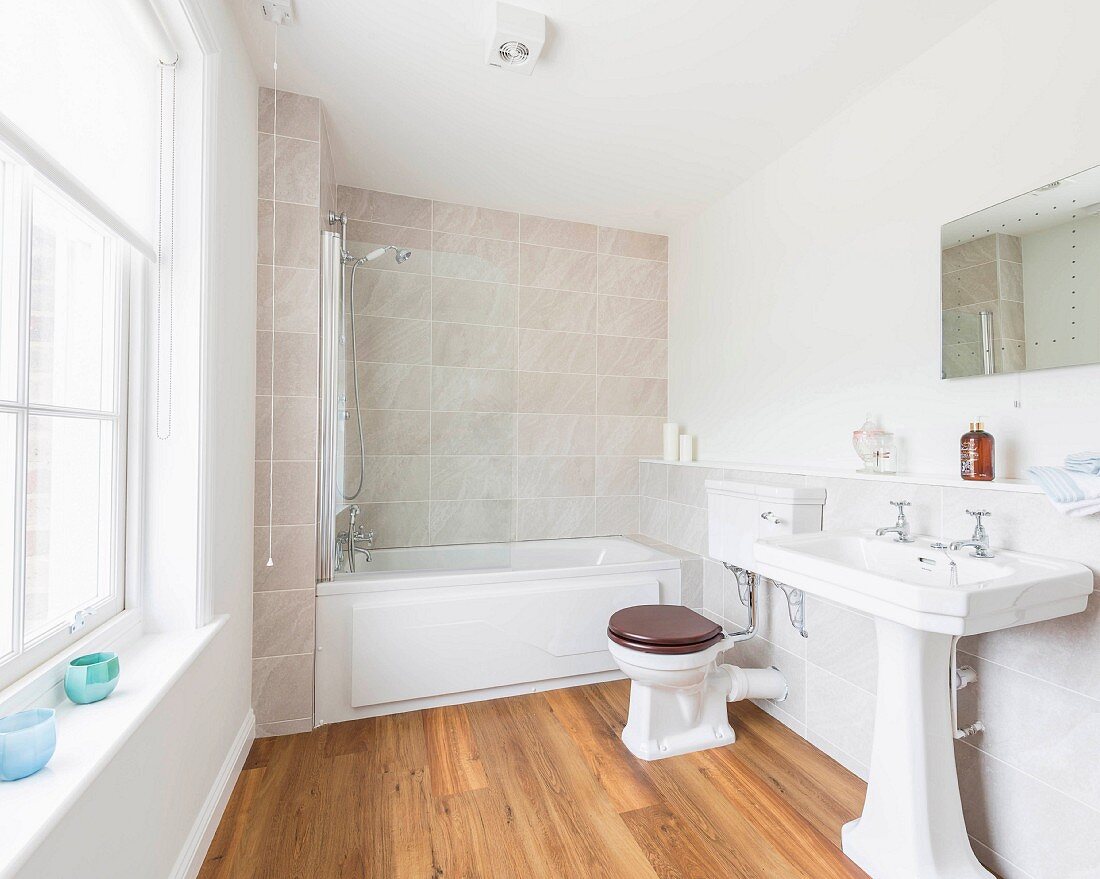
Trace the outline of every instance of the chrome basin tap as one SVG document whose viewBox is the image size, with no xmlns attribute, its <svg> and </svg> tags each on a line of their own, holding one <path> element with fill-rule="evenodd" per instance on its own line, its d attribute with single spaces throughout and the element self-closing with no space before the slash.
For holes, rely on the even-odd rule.
<svg viewBox="0 0 1100 879">
<path fill-rule="evenodd" d="M 905 508 L 911 505 L 909 501 L 891 501 L 890 503 L 897 508 L 898 514 L 895 526 L 876 529 L 876 536 L 883 536 L 890 533 L 895 534 L 895 542 L 910 543 L 914 540 L 911 536 L 911 527 L 905 512 Z"/>
<path fill-rule="evenodd" d="M 990 549 L 989 534 L 983 523 L 983 517 L 990 517 L 991 513 L 985 510 L 972 511 L 968 509 L 967 514 L 974 517 L 976 521 L 974 533 L 970 539 L 954 541 L 950 544 L 950 548 L 953 552 L 966 547 L 973 547 L 972 557 L 983 559 L 990 559 L 996 556 Z"/>
</svg>

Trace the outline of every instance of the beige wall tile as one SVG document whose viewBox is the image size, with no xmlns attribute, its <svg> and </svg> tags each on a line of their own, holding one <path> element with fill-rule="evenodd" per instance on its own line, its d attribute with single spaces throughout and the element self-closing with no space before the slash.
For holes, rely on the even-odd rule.
<svg viewBox="0 0 1100 879">
<path fill-rule="evenodd" d="M 431 496 L 433 500 L 509 499 L 514 496 L 514 477 L 515 459 L 512 455 L 489 456 L 468 455 L 450 456 L 434 455 L 431 460 Z"/>
<path fill-rule="evenodd" d="M 644 458 L 661 454 L 661 428 L 664 418 L 651 417 L 597 416 L 597 454 L 614 456 L 637 455 Z"/>
<path fill-rule="evenodd" d="M 601 295 L 599 299 L 599 314 L 598 329 L 599 333 L 608 335 L 666 339 L 668 334 L 668 317 L 667 302 L 663 300 L 649 300 Z"/>
<path fill-rule="evenodd" d="M 519 217 L 517 213 L 479 207 L 435 201 L 433 205 L 433 231 L 455 233 L 471 236 L 516 241 L 518 241 Z"/>
<path fill-rule="evenodd" d="M 682 548 L 704 556 L 707 550 L 707 517 L 706 510 L 697 507 L 668 502 L 668 531 L 667 542 L 674 546 Z"/>
<path fill-rule="evenodd" d="M 316 528 L 312 525 L 295 526 L 276 526 L 271 529 L 271 543 L 269 556 L 268 529 L 262 526 L 254 528 L 254 541 L 253 590 L 257 592 L 286 589 L 313 589 L 316 579 Z M 270 567 L 266 564 L 269 557 L 274 563 Z"/>
<path fill-rule="evenodd" d="M 262 265 L 271 265 L 273 261 L 273 246 L 274 201 L 259 199 L 257 205 L 257 264 Z"/>
<path fill-rule="evenodd" d="M 518 454 L 523 455 L 592 455 L 596 452 L 595 424 L 596 420 L 593 416 L 520 414 L 518 418 Z"/>
<path fill-rule="evenodd" d="M 320 206 L 320 145 L 314 142 L 286 137 L 275 137 L 274 173 L 274 196 L 276 200 L 316 206 Z"/>
<path fill-rule="evenodd" d="M 513 539 L 514 500 L 483 500 L 433 501 L 431 512 L 430 540 L 433 545 L 507 541 Z"/>
<path fill-rule="evenodd" d="M 668 238 L 665 236 L 620 229 L 601 227 L 599 231 L 599 252 L 619 256 L 664 261 L 668 261 Z"/>
<path fill-rule="evenodd" d="M 349 219 L 368 221 L 425 229 L 431 229 L 432 204 L 430 200 L 339 185 L 338 192 L 339 210 L 347 213 Z"/>
<path fill-rule="evenodd" d="M 254 520 L 257 525 L 266 525 L 268 521 L 270 489 L 269 475 L 275 487 L 271 512 L 274 525 L 313 525 L 316 520 L 316 466 L 315 462 L 277 461 L 272 464 L 258 461 L 255 467 L 255 499 Z"/>
<path fill-rule="evenodd" d="M 648 537 L 664 542 L 668 537 L 668 513 L 669 505 L 667 501 L 654 498 L 642 497 L 640 503 L 640 533 Z"/>
<path fill-rule="evenodd" d="M 627 456 L 601 456 L 596 459 L 596 494 L 603 496 L 615 496 L 636 495 L 640 494 L 639 471 L 639 463 L 637 457 Z"/>
<path fill-rule="evenodd" d="M 359 362 L 376 362 L 418 364 L 429 364 L 431 360 L 432 329 L 430 321 L 377 317 L 357 322 L 355 330 L 356 357 Z"/>
<path fill-rule="evenodd" d="M 617 496 L 615 497 L 597 497 L 595 512 L 595 533 L 599 535 L 636 533 L 639 526 L 640 512 L 639 513 L 640 502 L 638 496 Z"/>
<path fill-rule="evenodd" d="M 449 367 L 432 367 L 432 394 L 431 407 L 434 412 L 457 411 L 484 412 L 515 412 L 516 384 L 516 373 L 512 370 L 473 369 Z"/>
<path fill-rule="evenodd" d="M 709 479 L 723 478 L 722 471 L 707 468 L 671 466 L 665 467 L 661 465 L 644 464 L 643 468 L 654 470 L 658 469 L 667 471 L 667 476 L 658 485 L 655 478 L 652 484 L 647 483 L 646 487 L 662 492 L 657 497 L 665 497 L 674 503 L 706 508 L 709 504 L 704 483 Z"/>
<path fill-rule="evenodd" d="M 275 238 L 274 243 L 274 264 L 282 266 L 313 269 L 319 268 L 320 256 L 320 240 L 318 236 L 316 207 L 276 201 L 274 205 Z"/>
<path fill-rule="evenodd" d="M 551 457 L 521 456 L 517 460 L 518 483 L 518 498 L 540 498 L 586 496 L 594 495 L 595 484 L 594 457 L 560 456 Z"/>
<path fill-rule="evenodd" d="M 458 234 L 436 232 L 433 236 L 432 271 L 435 276 L 513 284 L 518 283 L 518 268 L 519 262 L 518 247 L 516 243 L 484 238 L 478 238 Z"/>
<path fill-rule="evenodd" d="M 319 329 L 319 306 L 320 302 L 318 278 L 316 270 L 281 267 L 257 266 L 257 330 L 271 330 L 273 317 L 278 330 L 286 332 L 318 333 Z M 272 308 L 272 279 L 274 275 L 274 312 Z"/>
<path fill-rule="evenodd" d="M 433 455 L 510 455 L 514 453 L 515 431 L 515 416 L 511 414 L 485 413 L 436 413 L 431 419 L 431 448 Z"/>
<path fill-rule="evenodd" d="M 865 765 L 870 763 L 875 703 L 874 695 L 810 663 L 806 670 L 806 712 L 805 721 L 808 727 Z M 844 711 L 835 710 L 838 705 L 844 705 Z"/>
<path fill-rule="evenodd" d="M 595 374 L 596 370 L 597 336 L 585 334 L 525 329 L 518 329 L 516 366 L 521 371 Z"/>
<path fill-rule="evenodd" d="M 432 333 L 432 361 L 436 366 L 475 367 L 494 369 L 513 369 L 515 362 L 515 330 L 509 327 L 476 326 L 468 324 L 444 323 L 435 321 Z"/>
<path fill-rule="evenodd" d="M 515 324 L 517 288 L 513 285 L 445 278 L 434 279 L 432 290 L 432 316 L 435 321 L 510 327 Z"/>
<path fill-rule="evenodd" d="M 668 299 L 668 270 L 667 263 L 601 254 L 598 259 L 599 294 L 659 300 Z"/>
<path fill-rule="evenodd" d="M 998 280 L 1000 299 L 1021 302 L 1024 300 L 1022 264 L 1000 260 L 997 263 Z"/>
<path fill-rule="evenodd" d="M 595 524 L 595 506 L 593 497 L 576 498 L 522 499 L 517 501 L 518 522 L 517 540 L 537 539 L 550 539 L 587 536 L 594 534 Z"/>
<path fill-rule="evenodd" d="M 582 292 L 596 292 L 596 256 L 588 252 L 524 244 L 520 249 L 520 282 L 523 286 Z"/>
<path fill-rule="evenodd" d="M 360 405 L 365 409 L 428 410 L 430 405 L 431 366 L 397 363 L 359 363 L 355 365 L 359 375 L 359 393 Z M 349 387 L 347 391 L 349 403 L 354 404 L 354 389 Z"/>
<path fill-rule="evenodd" d="M 316 396 L 318 392 L 318 336 L 314 334 L 277 332 L 273 334 L 274 344 L 274 394 L 280 396 Z"/>
<path fill-rule="evenodd" d="M 596 379 L 595 375 L 547 373 L 517 372 L 517 411 L 523 413 L 570 414 L 596 415 Z"/>
<path fill-rule="evenodd" d="M 313 730 L 313 718 L 311 716 L 294 720 L 265 723 L 257 723 L 256 728 L 256 737 L 260 738 L 307 733 Z"/>
<path fill-rule="evenodd" d="M 1020 237 L 1011 235 L 1001 234 L 995 236 L 997 244 L 997 258 L 1011 262 L 1022 263 L 1022 243 Z"/>
<path fill-rule="evenodd" d="M 361 489 L 351 500 L 360 503 L 381 503 L 411 501 L 425 501 L 429 499 L 430 462 L 427 455 L 375 456 L 364 456 L 364 476 Z M 357 486 L 360 462 L 357 452 L 345 458 L 345 494 L 351 494 Z"/>
<path fill-rule="evenodd" d="M 374 503 L 362 506 L 362 521 L 367 529 L 375 531 L 375 547 L 379 548 L 428 545 L 429 539 L 428 525 L 429 507 L 428 502 L 416 502 Z"/>
<path fill-rule="evenodd" d="M 363 410 L 364 442 L 367 455 L 426 455 L 429 451 L 429 413 L 420 411 Z"/>
<path fill-rule="evenodd" d="M 594 252 L 597 246 L 597 229 L 596 225 L 522 214 L 520 226 L 521 241 L 530 244 Z"/>
<path fill-rule="evenodd" d="M 675 468 L 660 464 L 644 462 L 640 464 L 640 495 L 665 500 L 669 498 L 669 487 L 670 471 L 675 470 L 689 470 L 693 468 Z"/>
<path fill-rule="evenodd" d="M 942 250 L 942 270 L 944 274 L 985 263 L 991 262 L 997 258 L 996 236 L 991 235 Z"/>
<path fill-rule="evenodd" d="M 665 378 L 667 374 L 668 347 L 667 341 L 603 336 L 598 338 L 597 363 L 597 370 L 600 375 L 618 375 L 642 377 Z"/>
<path fill-rule="evenodd" d="M 270 200 L 274 198 L 274 170 L 273 158 L 274 138 L 272 134 L 258 133 L 257 138 L 257 163 L 258 173 L 257 194 L 258 198 Z"/>
<path fill-rule="evenodd" d="M 641 415 L 665 417 L 667 413 L 667 382 L 663 380 L 614 376 L 602 376 L 599 380 L 597 401 L 598 415 Z"/>
<path fill-rule="evenodd" d="M 265 394 L 270 395 L 272 390 L 272 364 L 271 360 L 272 332 L 257 332 L 256 337 L 256 377 L 257 394 Z"/>
<path fill-rule="evenodd" d="M 271 440 L 272 396 L 257 396 L 256 401 L 256 439 L 255 460 L 260 461 L 269 460 L 273 454 L 275 460 L 304 460 L 313 461 L 317 460 L 318 426 L 317 399 L 310 397 L 274 397 L 274 444 Z"/>
<path fill-rule="evenodd" d="M 320 135 L 320 103 L 317 98 L 280 90 L 278 94 L 277 119 L 277 131 L 275 126 L 276 112 L 273 89 L 261 88 L 259 98 L 258 128 L 260 132 L 276 134 L 318 142 Z"/>
<path fill-rule="evenodd" d="M 252 700 L 257 722 L 262 724 L 313 716 L 313 655 L 311 651 L 303 655 L 258 658 L 253 660 Z"/>
<path fill-rule="evenodd" d="M 591 293 L 549 290 L 539 288 L 519 287 L 516 324 L 520 327 L 534 329 L 595 333 L 597 329 L 597 296 Z"/>
<path fill-rule="evenodd" d="M 997 263 L 989 262 L 963 269 L 944 275 L 942 285 L 942 304 L 944 308 L 953 308 L 999 299 L 997 272 Z"/>
<path fill-rule="evenodd" d="M 432 315 L 431 293 L 433 284 L 430 276 L 363 267 L 356 271 L 354 295 L 355 314 L 397 318 L 430 319 Z M 348 297 L 350 306 L 351 293 L 349 284 Z"/>
<path fill-rule="evenodd" d="M 431 231 L 418 228 L 374 221 L 349 220 L 348 227 L 349 250 L 353 250 L 358 255 L 362 255 L 374 248 L 387 245 L 409 248 L 414 251 L 413 257 L 422 256 L 430 251 L 432 242 Z M 372 263 L 373 268 L 394 271 L 398 270 L 397 263 L 388 255 Z M 358 249 L 352 247 L 353 243 Z"/>
<path fill-rule="evenodd" d="M 314 642 L 315 588 L 300 590 L 261 591 L 253 595 L 253 656 L 257 658 L 313 653 Z"/>
</svg>

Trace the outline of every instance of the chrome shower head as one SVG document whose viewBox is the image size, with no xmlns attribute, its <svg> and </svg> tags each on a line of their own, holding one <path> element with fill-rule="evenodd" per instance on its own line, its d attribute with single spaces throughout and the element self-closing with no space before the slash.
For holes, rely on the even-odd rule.
<svg viewBox="0 0 1100 879">
<path fill-rule="evenodd" d="M 384 255 L 388 251 L 393 250 L 396 262 L 399 264 L 408 260 L 412 256 L 412 251 L 407 249 L 401 249 L 392 244 L 377 248 L 361 259 L 367 261 L 373 261 Z"/>
</svg>

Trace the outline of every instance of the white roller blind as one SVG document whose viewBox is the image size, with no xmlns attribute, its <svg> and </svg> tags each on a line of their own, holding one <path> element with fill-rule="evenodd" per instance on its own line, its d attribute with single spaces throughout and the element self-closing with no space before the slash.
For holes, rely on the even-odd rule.
<svg viewBox="0 0 1100 879">
<path fill-rule="evenodd" d="M 156 54 L 125 5 L 117 0 L 0 0 L 0 112 L 130 226 L 151 241 L 155 236 L 158 111 L 158 71 Z"/>
</svg>

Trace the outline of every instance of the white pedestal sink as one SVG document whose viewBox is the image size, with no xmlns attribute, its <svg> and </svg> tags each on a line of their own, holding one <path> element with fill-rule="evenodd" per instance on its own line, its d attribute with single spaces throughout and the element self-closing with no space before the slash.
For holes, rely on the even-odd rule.
<svg viewBox="0 0 1100 879">
<path fill-rule="evenodd" d="M 1000 550 L 993 559 L 975 559 L 963 551 L 949 553 L 957 566 L 957 585 L 952 585 L 948 556 L 925 537 L 905 544 L 868 532 L 824 532 L 756 541 L 755 554 L 758 574 L 874 616 L 878 647 L 878 694 L 868 790 L 862 816 L 842 828 L 842 850 L 873 879 L 993 879 L 973 855 L 964 824 L 954 758 L 951 665 L 956 638 L 1083 612 L 1092 589 L 1092 571 L 1077 563 Z"/>
</svg>

